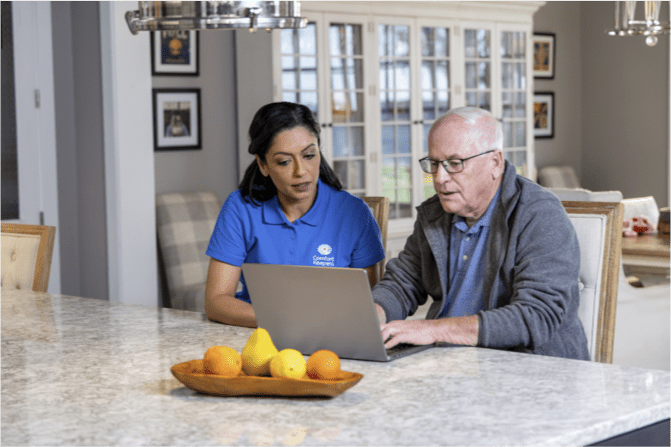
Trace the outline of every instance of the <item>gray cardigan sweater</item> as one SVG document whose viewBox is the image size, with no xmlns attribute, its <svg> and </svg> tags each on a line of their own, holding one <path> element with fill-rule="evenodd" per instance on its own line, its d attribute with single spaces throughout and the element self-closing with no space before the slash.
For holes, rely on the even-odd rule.
<svg viewBox="0 0 671 447">
<path fill-rule="evenodd" d="M 515 168 L 506 161 L 499 198 L 494 210 L 485 258 L 484 283 L 485 310 L 478 313 L 479 321 L 478 346 L 518 351 L 559 357 L 588 360 L 587 339 L 577 313 L 579 302 L 579 246 L 573 227 L 560 201 L 551 193 L 537 184 L 516 174 Z M 426 319 L 436 319 L 442 312 L 449 287 L 448 256 L 452 215 L 444 211 L 437 197 L 433 196 L 417 208 L 418 214 L 412 234 L 397 257 L 388 262 L 384 276 L 373 290 L 374 300 L 385 310 L 388 321 L 404 319 L 411 314 L 431 296 L 433 300 Z"/>
</svg>

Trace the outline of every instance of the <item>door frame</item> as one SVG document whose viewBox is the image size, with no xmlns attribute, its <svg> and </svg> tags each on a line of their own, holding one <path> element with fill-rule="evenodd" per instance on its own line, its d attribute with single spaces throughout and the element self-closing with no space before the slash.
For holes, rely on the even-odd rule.
<svg viewBox="0 0 671 447">
<path fill-rule="evenodd" d="M 16 2 L 12 3 L 12 14 L 17 140 L 17 160 L 19 195 L 19 218 L 13 222 L 56 226 L 58 235 L 59 217 L 56 150 L 54 86 L 52 42 L 51 2 Z M 48 292 L 58 294 L 61 290 L 59 237 L 55 237 Z"/>
</svg>

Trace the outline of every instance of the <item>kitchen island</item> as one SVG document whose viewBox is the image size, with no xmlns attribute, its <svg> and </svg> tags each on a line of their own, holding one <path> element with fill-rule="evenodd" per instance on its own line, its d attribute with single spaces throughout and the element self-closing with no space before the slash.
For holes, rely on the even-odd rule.
<svg viewBox="0 0 671 447">
<path fill-rule="evenodd" d="M 217 397 L 192 392 L 171 376 L 171 365 L 202 357 L 208 346 L 227 345 L 241 352 L 252 330 L 210 322 L 200 313 L 121 304 L 91 299 L 2 289 L 2 445 L 492 445 L 588 445 L 656 424 L 668 427 L 670 409 L 669 372 L 553 358 L 470 347 L 433 348 L 389 363 L 342 360 L 342 369 L 362 373 L 364 378 L 354 387 L 332 398 Z"/>
</svg>

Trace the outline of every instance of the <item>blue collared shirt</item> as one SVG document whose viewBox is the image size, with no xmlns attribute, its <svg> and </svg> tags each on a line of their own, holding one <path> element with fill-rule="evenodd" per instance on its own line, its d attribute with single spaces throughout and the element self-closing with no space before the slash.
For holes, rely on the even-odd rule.
<svg viewBox="0 0 671 447">
<path fill-rule="evenodd" d="M 257 205 L 245 201 L 238 189 L 226 199 L 218 218 L 206 254 L 214 259 L 236 266 L 248 263 L 364 268 L 375 264 L 385 257 L 379 228 L 370 210 L 364 201 L 344 191 L 338 191 L 319 180 L 318 193 L 314 204 L 306 214 L 291 224 L 281 210 L 277 196 Z M 241 275 L 242 291 L 235 296 L 244 301 L 251 302 L 246 285 Z"/>
<path fill-rule="evenodd" d="M 483 280 L 484 262 L 490 228 L 490 222 L 499 194 L 499 189 L 490 204 L 486 212 L 470 229 L 464 218 L 455 214 L 453 215 L 450 239 L 449 260 L 449 290 L 441 313 L 441 317 L 454 317 L 475 315 L 479 311 L 484 309 L 484 302 L 482 294 L 483 288 Z"/>
</svg>

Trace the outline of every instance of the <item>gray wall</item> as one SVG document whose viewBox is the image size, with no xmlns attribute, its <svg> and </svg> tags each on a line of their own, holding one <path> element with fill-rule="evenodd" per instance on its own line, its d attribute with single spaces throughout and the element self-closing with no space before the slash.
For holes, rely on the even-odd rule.
<svg viewBox="0 0 671 447">
<path fill-rule="evenodd" d="M 659 206 L 668 206 L 669 152 L 669 36 L 661 37 L 656 47 L 647 47 L 643 38 L 606 36 L 603 30 L 612 26 L 613 2 L 582 2 L 581 7 L 581 39 L 583 43 L 582 74 L 583 91 L 582 110 L 583 121 L 582 134 L 583 151 L 582 156 L 582 181 L 586 188 L 594 190 L 619 189 L 625 198 L 629 198 L 653 195 Z M 668 20 L 669 2 L 664 2 L 662 20 Z M 643 5 L 639 4 L 639 15 Z"/>
<path fill-rule="evenodd" d="M 571 165 L 580 176 L 581 169 L 581 155 L 582 149 L 580 129 L 582 125 L 581 108 L 581 72 L 580 68 L 581 52 L 580 29 L 580 2 L 569 2 L 551 1 L 539 9 L 534 16 L 534 31 L 556 33 L 555 75 L 553 80 L 534 79 L 534 91 L 552 91 L 555 95 L 555 124 L 554 139 L 535 139 L 535 159 L 537 168 L 554 165 Z"/>
<path fill-rule="evenodd" d="M 551 32 L 556 34 L 556 72 L 554 80 L 535 80 L 535 91 L 555 91 L 555 138 L 535 141 L 537 167 L 552 165 L 572 165 L 576 170 L 584 188 L 594 190 L 620 190 L 625 198 L 653 195 L 660 207 L 669 205 L 669 37 L 662 37 L 656 47 L 647 47 L 641 37 L 609 37 L 604 31 L 613 27 L 613 2 L 549 2 L 534 15 L 534 30 L 538 32 Z M 663 2 L 662 20 L 668 20 L 668 2 Z"/>
<path fill-rule="evenodd" d="M 235 31 L 221 30 L 217 31 L 200 32 L 200 75 L 196 77 L 188 76 L 152 76 L 152 84 L 153 88 L 201 88 L 202 135 L 203 143 L 200 150 L 165 151 L 155 152 L 155 177 L 156 193 L 208 190 L 214 191 L 222 202 L 237 186 L 237 120 L 235 86 Z"/>
<path fill-rule="evenodd" d="M 61 292 L 65 294 L 108 300 L 106 221 L 106 210 L 104 176 L 104 160 L 99 11 L 98 2 L 52 2 L 52 11 L 56 128 L 59 210 L 59 239 L 61 250 Z"/>
<path fill-rule="evenodd" d="M 238 123 L 237 128 L 239 137 L 238 141 L 239 155 L 239 168 L 238 175 L 241 180 L 247 167 L 255 158 L 247 152 L 249 143 L 248 130 L 256 111 L 265 104 L 272 102 L 273 96 L 272 61 L 272 37 L 270 33 L 260 31 L 253 33 L 242 31 L 236 31 L 236 51 L 237 59 L 235 65 L 238 80 L 245 81 L 238 83 L 237 89 L 238 103 Z"/>
</svg>

